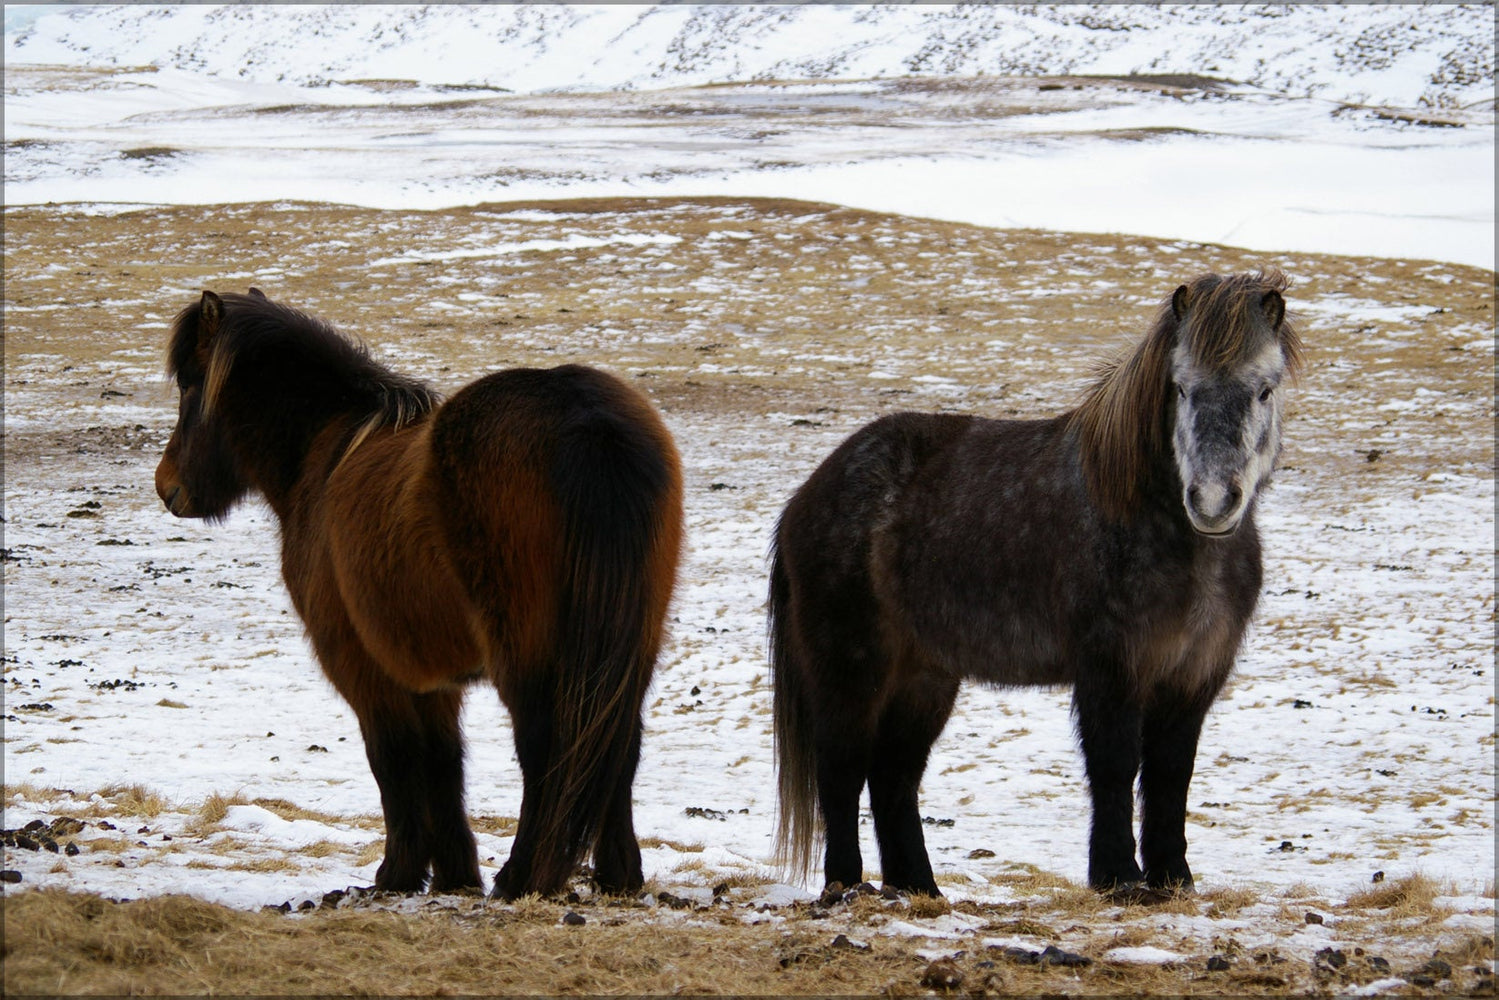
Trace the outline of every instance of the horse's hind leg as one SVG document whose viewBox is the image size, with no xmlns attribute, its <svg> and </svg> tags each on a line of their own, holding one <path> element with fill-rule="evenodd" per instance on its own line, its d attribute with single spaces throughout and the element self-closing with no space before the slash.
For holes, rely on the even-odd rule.
<svg viewBox="0 0 1499 1000">
<path fill-rule="evenodd" d="M 823 818 L 825 838 L 825 885 L 839 884 L 847 888 L 863 882 L 863 866 L 858 827 L 860 800 L 866 779 L 871 738 L 866 720 L 831 709 L 818 722 L 816 737 L 816 776 L 819 807 Z"/>
<path fill-rule="evenodd" d="M 885 886 L 905 892 L 940 897 L 925 846 L 918 801 L 919 784 L 927 764 L 931 747 L 949 719 L 959 686 L 957 680 L 920 675 L 909 680 L 890 697 L 880 719 L 869 769 L 870 797 Z"/>
<path fill-rule="evenodd" d="M 600 890 L 609 894 L 632 894 L 639 891 L 644 883 L 640 848 L 634 831 L 632 812 L 632 785 L 639 759 L 641 740 L 640 726 L 637 721 L 622 770 L 602 820 L 595 855 L 595 879 Z"/>
<path fill-rule="evenodd" d="M 518 686 L 505 701 L 510 710 L 516 754 L 522 773 L 522 802 L 511 852 L 496 878 L 492 894 L 497 899 L 514 899 L 537 890 L 536 879 L 537 862 L 543 846 L 560 850 L 562 845 L 545 845 L 542 831 L 543 783 L 555 759 L 553 724 L 553 697 L 543 669 L 541 678 L 532 677 L 532 683 Z M 561 886 L 549 886 L 543 891 L 551 891 Z"/>
<path fill-rule="evenodd" d="M 1168 695 L 1159 697 L 1144 716 L 1141 776 L 1142 819 L 1140 844 L 1145 880 L 1150 887 L 1180 891 L 1192 889 L 1193 877 L 1187 862 L 1185 829 L 1187 796 L 1206 708 Z"/>
</svg>

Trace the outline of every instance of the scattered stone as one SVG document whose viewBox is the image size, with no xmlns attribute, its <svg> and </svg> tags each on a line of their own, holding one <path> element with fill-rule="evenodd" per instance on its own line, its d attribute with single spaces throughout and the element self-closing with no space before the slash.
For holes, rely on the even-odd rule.
<svg viewBox="0 0 1499 1000">
<path fill-rule="evenodd" d="M 1370 969 L 1377 973 L 1388 974 L 1391 972 L 1391 965 L 1385 958 L 1378 956 L 1370 956 L 1366 958 L 1366 963 Z"/>
<path fill-rule="evenodd" d="M 890 886 L 886 885 L 880 889 L 880 894 L 884 899 L 892 901 L 898 900 L 902 897 L 899 891 Z"/>
<path fill-rule="evenodd" d="M 1430 974 L 1439 980 L 1451 978 L 1453 972 L 1452 967 L 1446 960 L 1438 957 L 1432 957 L 1416 972 Z"/>
<path fill-rule="evenodd" d="M 14 835 L 15 846 L 19 848 L 34 851 L 40 850 L 40 843 L 29 835 L 18 832 Z"/>
<path fill-rule="evenodd" d="M 995 851 L 984 848 L 977 848 L 970 851 L 967 856 L 968 859 L 986 859 L 996 857 Z"/>
<path fill-rule="evenodd" d="M 19 871 L 13 870 L 0 870 L 0 883 L 18 883 L 22 881 L 22 875 Z"/>
<path fill-rule="evenodd" d="M 962 985 L 964 978 L 962 972 L 952 960 L 944 958 L 936 960 L 930 963 L 923 974 L 920 981 L 921 985 L 935 990 L 948 991 L 958 989 Z"/>
<path fill-rule="evenodd" d="M 1308 911 L 1305 915 L 1305 923 L 1309 925 L 1321 925 L 1325 923 L 1323 916 L 1313 911 Z"/>
<path fill-rule="evenodd" d="M 1206 965 L 1207 971 L 1212 972 L 1227 971 L 1231 966 L 1231 962 L 1225 957 L 1221 955 L 1213 955 L 1207 961 Z"/>
<path fill-rule="evenodd" d="M 1378 870 L 1372 874 L 1371 882 L 1375 883 L 1379 883 L 1383 881 L 1385 877 L 1385 874 L 1383 870 Z"/>
<path fill-rule="evenodd" d="M 819 898 L 820 905 L 825 906 L 830 906 L 843 900 L 845 889 L 841 882 L 835 881 L 828 884 L 822 892 Z"/>
<path fill-rule="evenodd" d="M 991 951 L 996 951 L 1006 960 L 1017 964 L 1028 965 L 1038 964 L 1040 960 L 1040 953 L 1015 946 L 999 946 L 990 948 Z"/>
<path fill-rule="evenodd" d="M 1348 960 L 1346 954 L 1341 950 L 1330 948 L 1325 948 L 1318 951 L 1314 957 L 1314 967 L 1323 971 L 1336 971 L 1347 965 Z"/>
<path fill-rule="evenodd" d="M 324 894 L 321 901 L 321 906 L 325 908 L 334 908 L 338 906 L 340 902 L 347 894 L 345 890 L 333 890 Z"/>
<path fill-rule="evenodd" d="M 571 926 L 582 926 L 587 922 L 585 917 L 571 910 L 564 914 L 561 921 L 564 925 Z"/>
<path fill-rule="evenodd" d="M 1093 960 L 1088 957 L 1064 951 L 1053 945 L 1049 945 L 1041 953 L 1039 957 L 1040 964 L 1068 967 L 1083 967 L 1091 965 Z"/>
<path fill-rule="evenodd" d="M 843 949 L 868 952 L 872 946 L 867 942 L 854 940 L 849 938 L 844 934 L 840 933 L 832 941 L 830 947 L 834 949 Z"/>
<path fill-rule="evenodd" d="M 85 825 L 82 821 L 72 817 L 61 817 L 54 820 L 50 826 L 52 837 L 64 837 L 73 836 L 85 830 Z"/>
<path fill-rule="evenodd" d="M 80 849 L 76 843 L 69 841 L 64 849 L 64 854 L 68 856 L 76 856 L 80 854 Z"/>
</svg>

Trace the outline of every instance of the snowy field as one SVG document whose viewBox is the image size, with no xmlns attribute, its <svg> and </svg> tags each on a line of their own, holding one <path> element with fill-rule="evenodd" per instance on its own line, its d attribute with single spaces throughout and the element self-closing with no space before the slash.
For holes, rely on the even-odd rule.
<svg viewBox="0 0 1499 1000">
<path fill-rule="evenodd" d="M 481 270 L 609 266 L 634 276 L 609 295 L 668 290 L 682 253 L 709 246 L 700 312 L 662 339 L 699 353 L 681 379 L 765 384 L 790 373 L 829 378 L 829 396 L 863 401 L 820 415 L 815 391 L 759 412 L 666 406 L 689 471 L 689 555 L 654 691 L 636 800 L 648 876 L 681 894 L 739 875 L 766 901 L 808 897 L 768 866 L 775 807 L 763 638 L 764 552 L 778 508 L 824 453 L 901 387 L 901 408 L 1061 408 L 1099 350 L 1065 354 L 1016 325 L 975 344 L 904 349 L 905 317 L 871 319 L 873 335 L 797 355 L 722 302 L 761 294 L 736 268 L 732 248 L 759 246 L 754 226 L 725 209 L 695 235 L 620 212 L 606 227 L 542 207 L 435 225 L 416 213 L 490 202 L 659 195 L 799 198 L 994 228 L 1132 234 L 1181 242 L 1151 253 L 1148 292 L 1104 275 L 1118 244 L 1079 236 L 1075 258 L 1014 285 L 993 274 L 962 272 L 953 287 L 1020 308 L 1055 294 L 1119 296 L 1137 311 L 1181 281 L 1160 259 L 1214 259 L 1198 242 L 1248 248 L 1295 274 L 1296 253 L 1415 259 L 1399 286 L 1319 258 L 1312 292 L 1294 302 L 1315 350 L 1320 329 L 1358 338 L 1367 355 L 1317 358 L 1287 427 L 1287 464 L 1263 507 L 1267 589 L 1235 683 L 1209 719 L 1191 802 L 1190 857 L 1204 884 L 1345 898 L 1375 878 L 1427 874 L 1447 887 L 1457 929 L 1492 930 L 1494 863 L 1494 480 L 1491 381 L 1494 255 L 1493 10 L 1430 16 L 1443 29 L 1357 75 L 1329 55 L 1398 22 L 1382 8 L 1353 7 L 1337 16 L 1372 19 L 1364 32 L 1305 14 L 1286 68 L 1245 83 L 1082 79 L 1079 74 L 1203 72 L 1080 47 L 1034 69 L 1047 79 L 899 77 L 900 62 L 848 62 L 845 82 L 768 83 L 802 63 L 753 63 L 745 52 L 688 73 L 631 76 L 608 64 L 582 83 L 544 75 L 535 56 L 523 80 L 484 78 L 461 47 L 445 79 L 425 49 L 395 46 L 355 61 L 352 30 L 326 29 L 324 72 L 299 79 L 270 47 L 229 49 L 246 22 L 215 24 L 211 8 L 183 8 L 131 36 L 123 13 L 6 19 L 6 210 L 59 203 L 70 227 L 160 206 L 236 205 L 221 214 L 248 226 L 257 202 L 290 219 L 301 201 L 406 210 L 409 223 L 370 222 L 369 247 L 340 232 L 320 244 L 345 281 L 426 274 L 406 337 L 363 328 L 386 360 L 449 388 L 484 368 L 471 345 L 442 350 L 419 338 L 417 318 L 463 323 L 514 306 Z M 199 286 L 257 283 L 300 304 L 307 258 L 242 266 L 239 247 L 216 259 L 134 259 L 118 247 L 17 264 L 7 232 L 4 827 L 91 810 L 136 817 L 107 850 L 70 857 L 5 848 L 24 883 L 128 896 L 182 891 L 249 908 L 373 881 L 380 808 L 353 718 L 317 673 L 279 581 L 274 523 L 253 504 L 219 527 L 170 520 L 152 494 L 151 472 L 176 410 L 158 369 L 167 322 Z M 1087 799 L 1062 692 L 965 690 L 922 787 L 929 848 L 948 895 L 987 903 L 1016 898 L 998 875 L 1027 867 L 1084 878 Z M 505 714 L 482 688 L 467 704 L 470 796 L 486 879 L 505 857 L 520 796 Z M 65 296 L 27 293 L 98 261 L 162 272 L 170 300 L 106 299 L 140 325 L 115 331 Z M 1440 342 L 1423 342 L 1447 288 L 1488 281 L 1488 312 L 1442 317 Z M 1333 472 L 1356 449 L 1415 461 L 1379 481 Z M 640 374 L 659 342 L 604 330 L 616 368 Z M 1481 87 L 1436 84 L 1444 53 L 1469 51 L 1489 75 Z M 1253 25 L 1241 25 L 1213 78 L 1251 79 Z M 565 328 L 525 329 L 515 354 L 576 350 Z M 1400 372 L 1402 359 L 1437 351 L 1462 369 L 1452 380 Z M 1003 260 L 981 236 L 966 250 L 923 236 L 922 254 Z M 798 304 L 784 289 L 762 306 L 794 326 Z M 1222 22 L 1191 23 L 1191 52 L 1202 52 Z M 154 806 L 120 806 L 133 785 L 158 798 Z M 1314 951 L 1331 931 L 1307 927 L 1301 946 Z M 888 222 L 876 239 L 916 241 Z M 234 14 L 268 29 L 266 8 Z M 173 252 L 168 230 L 141 242 Z M 300 818 L 250 800 L 295 804 Z M 205 803 L 229 800 L 207 828 Z"/>
<path fill-rule="evenodd" d="M 792 197 L 992 226 L 1141 234 L 1275 250 L 1310 250 L 1494 264 L 1493 6 L 1382 7 L 1191 8 L 1175 15 L 1137 6 L 861 9 L 717 7 L 646 8 L 603 5 L 567 8 L 300 8 L 195 6 L 51 14 L 7 6 L 5 204 L 61 202 L 192 204 L 290 199 L 407 208 L 573 196 L 715 195 Z M 1077 89 L 1081 76 L 1131 76 L 1116 87 Z M 65 71 L 76 66 L 110 67 L 108 75 Z"/>
</svg>

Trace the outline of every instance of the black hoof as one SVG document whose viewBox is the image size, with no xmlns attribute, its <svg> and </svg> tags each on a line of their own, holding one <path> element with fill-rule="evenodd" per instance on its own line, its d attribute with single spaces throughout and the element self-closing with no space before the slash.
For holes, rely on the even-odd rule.
<svg viewBox="0 0 1499 1000">
<path fill-rule="evenodd" d="M 1151 886 L 1143 882 L 1130 882 L 1099 890 L 1102 895 L 1111 902 L 1127 905 L 1150 906 L 1163 904 L 1178 898 L 1178 894 L 1168 888 Z"/>
</svg>

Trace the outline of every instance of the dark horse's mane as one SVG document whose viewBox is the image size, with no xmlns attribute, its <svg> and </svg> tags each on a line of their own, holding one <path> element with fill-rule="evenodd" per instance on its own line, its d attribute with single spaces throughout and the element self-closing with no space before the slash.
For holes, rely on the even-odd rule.
<svg viewBox="0 0 1499 1000">
<path fill-rule="evenodd" d="M 176 316 L 168 347 L 168 372 L 181 383 L 201 385 L 201 410 L 206 419 L 218 408 L 231 369 L 249 360 L 273 379 L 279 374 L 316 387 L 322 400 L 334 401 L 362 423 L 345 451 L 353 450 L 371 431 L 386 427 L 396 429 L 433 412 L 442 400 L 438 393 L 419 381 L 393 372 L 371 358 L 363 342 L 308 314 L 273 301 L 252 288 L 250 295 L 227 293 L 217 296 L 223 307 L 214 321 L 211 347 L 205 352 L 201 346 L 200 329 L 204 321 L 204 303 L 197 301 Z"/>
<path fill-rule="evenodd" d="M 1180 331 L 1186 335 L 1192 356 L 1203 366 L 1224 370 L 1265 345 L 1263 304 L 1268 293 L 1283 293 L 1290 279 L 1274 268 L 1251 274 L 1203 275 L 1184 286 L 1161 306 L 1146 337 L 1132 353 L 1101 365 L 1080 406 L 1070 414 L 1070 424 L 1079 438 L 1084 474 L 1096 502 L 1111 519 L 1122 519 L 1137 507 L 1146 473 L 1156 459 L 1170 450 L 1171 359 Z M 1298 372 L 1303 357 L 1300 336 L 1289 319 L 1283 319 L 1273 330 L 1280 340 L 1290 377 Z M 1192 322 L 1181 324 L 1177 314 L 1190 311 Z"/>
</svg>

